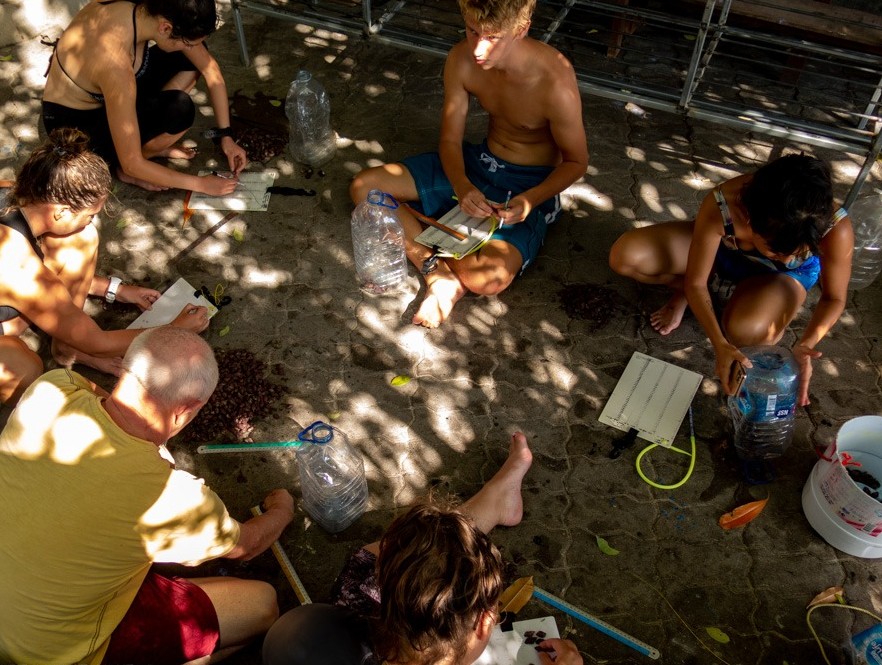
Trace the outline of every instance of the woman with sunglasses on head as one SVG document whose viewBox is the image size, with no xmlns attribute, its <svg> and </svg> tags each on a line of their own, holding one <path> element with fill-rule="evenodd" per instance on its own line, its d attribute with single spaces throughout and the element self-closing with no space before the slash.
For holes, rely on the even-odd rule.
<svg viewBox="0 0 882 665">
<path fill-rule="evenodd" d="M 34 151 L 22 168 L 8 195 L 8 206 L 0 211 L 0 402 L 16 402 L 23 392 L 43 371 L 42 360 L 18 337 L 32 324 L 52 337 L 52 354 L 61 365 L 79 362 L 108 373 L 119 375 L 122 357 L 131 342 L 142 330 L 103 331 L 82 309 L 88 295 L 102 296 L 107 300 L 133 304 L 144 310 L 149 309 L 160 294 L 154 290 L 122 283 L 119 279 L 96 275 L 98 235 L 91 219 L 102 210 L 110 190 L 111 179 L 106 163 L 87 149 L 88 138 L 79 130 L 63 129 L 53 131 L 48 141 Z M 183 310 L 172 323 L 197 333 L 209 325 L 205 307 L 191 306 Z"/>
<path fill-rule="evenodd" d="M 666 336 L 679 326 L 688 304 L 712 344 L 716 357 L 716 372 L 726 394 L 734 394 L 742 369 L 751 366 L 739 347 L 777 344 L 804 303 L 809 289 L 820 282 L 821 296 L 804 330 L 792 350 L 800 368 L 798 405 L 809 405 L 809 384 L 812 372 L 811 360 L 822 355 L 815 348 L 840 317 L 845 307 L 854 241 L 851 223 L 844 209 L 834 209 L 830 169 L 822 160 L 805 155 L 792 154 L 773 160 L 755 172 L 730 179 L 705 196 L 695 220 L 655 224 L 626 232 L 614 244 L 608 257 L 612 270 L 643 283 L 665 285 L 673 291 L 667 304 L 649 316 L 654 329 Z M 736 284 L 718 322 L 707 284 L 715 272 L 721 280 Z"/>
<path fill-rule="evenodd" d="M 195 120 L 195 106 L 189 94 L 200 77 L 205 79 L 217 126 L 213 132 L 235 176 L 248 164 L 245 152 L 230 136 L 230 116 L 226 85 L 218 64 L 206 47 L 204 39 L 216 29 L 217 16 L 214 0 L 93 0 L 81 9 L 56 43 L 50 60 L 43 100 L 43 120 L 47 133 L 62 126 L 82 129 L 90 138 L 90 148 L 106 160 L 120 180 L 152 191 L 179 188 L 215 195 L 229 194 L 236 186 L 236 178 L 182 174 L 150 160 L 157 158 L 192 158 L 196 151 L 176 145 Z"/>
</svg>

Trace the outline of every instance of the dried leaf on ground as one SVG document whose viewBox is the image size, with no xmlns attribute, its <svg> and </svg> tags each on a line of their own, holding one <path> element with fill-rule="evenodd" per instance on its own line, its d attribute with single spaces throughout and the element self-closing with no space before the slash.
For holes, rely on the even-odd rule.
<svg viewBox="0 0 882 665">
<path fill-rule="evenodd" d="M 531 576 L 517 579 L 514 583 L 504 590 L 499 599 L 499 613 L 510 612 L 515 614 L 523 608 L 532 596 L 534 587 L 533 579 Z"/>
<path fill-rule="evenodd" d="M 753 520 L 760 514 L 767 504 L 768 499 L 762 499 L 762 500 L 751 502 L 738 507 L 732 511 L 721 516 L 719 520 L 719 524 L 723 529 L 730 530 L 745 525 Z"/>
<path fill-rule="evenodd" d="M 830 587 L 819 593 L 811 600 L 807 606 L 807 609 L 820 604 L 829 604 L 833 603 L 844 604 L 844 591 L 842 587 L 838 586 Z"/>
<path fill-rule="evenodd" d="M 404 375 L 398 375 L 393 378 L 390 383 L 394 386 L 401 386 L 405 385 L 411 381 L 411 377 Z"/>
</svg>

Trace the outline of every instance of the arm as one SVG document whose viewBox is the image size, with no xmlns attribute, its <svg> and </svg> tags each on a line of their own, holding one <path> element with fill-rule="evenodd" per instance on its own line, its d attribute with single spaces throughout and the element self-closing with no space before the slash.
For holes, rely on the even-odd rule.
<svg viewBox="0 0 882 665">
<path fill-rule="evenodd" d="M 117 301 L 130 304 L 134 304 L 142 311 L 149 310 L 161 294 L 156 290 L 129 284 L 121 283 L 118 288 L 117 293 Z M 104 276 L 95 275 L 90 286 L 89 295 L 96 297 L 104 298 L 107 292 L 110 279 Z"/>
<path fill-rule="evenodd" d="M 548 653 L 542 652 L 538 654 L 539 660 L 542 665 L 583 665 L 583 659 L 575 644 L 570 640 L 556 638 L 552 638 L 540 642 L 539 646 L 546 648 L 553 648 L 556 653 L 555 659 L 551 658 Z"/>
<path fill-rule="evenodd" d="M 143 330 L 126 330 L 104 331 L 74 303 L 67 289 L 54 273 L 44 266 L 24 239 L 8 235 L 0 250 L 0 265 L 2 272 L 0 279 L 0 300 L 16 308 L 27 319 L 49 335 L 87 354 L 102 357 L 114 357 L 123 355 L 131 342 Z M 208 325 L 206 308 L 190 306 L 184 309 L 172 324 L 199 332 Z"/>
<path fill-rule="evenodd" d="M 214 195 L 227 194 L 235 189 L 236 181 L 213 176 L 199 176 L 178 172 L 144 158 L 142 150 L 136 107 L 136 86 L 130 63 L 119 58 L 110 57 L 105 52 L 100 56 L 107 59 L 107 65 L 97 70 L 96 82 L 105 98 L 105 105 L 113 143 L 121 167 L 126 174 L 164 188 L 181 188 Z"/>
<path fill-rule="evenodd" d="M 469 94 L 465 86 L 468 63 L 467 43 L 461 42 L 452 48 L 445 63 L 444 74 L 444 94 L 439 145 L 439 153 L 444 171 L 450 181 L 460 205 L 467 214 L 480 217 L 494 213 L 483 195 L 466 176 L 462 148 L 469 103 Z"/>
<path fill-rule="evenodd" d="M 568 63 L 566 69 L 562 69 L 559 76 L 549 84 L 549 94 L 546 107 L 548 114 L 551 135 L 561 155 L 561 161 L 549 175 L 538 185 L 514 197 L 509 203 L 508 210 L 497 209 L 496 214 L 506 223 L 516 223 L 524 220 L 535 207 L 557 195 L 585 175 L 589 157 L 582 115 L 581 99 L 572 67 Z"/>
<path fill-rule="evenodd" d="M 726 394 L 731 395 L 735 389 L 736 363 L 749 367 L 749 361 L 725 336 L 716 317 L 707 284 L 713 268 L 715 258 L 723 236 L 723 230 L 719 211 L 712 193 L 708 193 L 703 200 L 695 222 L 684 281 L 684 290 L 689 306 L 705 332 L 714 349 L 716 360 L 716 372 Z"/>
<path fill-rule="evenodd" d="M 822 292 L 811 318 L 798 342 L 792 349 L 800 369 L 800 378 L 798 400 L 799 406 L 807 406 L 810 402 L 808 392 L 812 371 L 811 360 L 823 355 L 814 348 L 839 319 L 845 307 L 848 285 L 851 273 L 851 264 L 854 245 L 853 229 L 849 217 L 844 217 L 832 228 L 820 243 L 820 256 L 822 267 L 820 280 Z"/>
<path fill-rule="evenodd" d="M 217 62 L 202 43 L 195 47 L 184 51 L 185 56 L 197 67 L 206 83 L 209 97 L 214 113 L 217 126 L 221 128 L 229 128 L 231 123 L 230 118 L 228 93 L 224 78 Z M 247 165 L 247 157 L 244 149 L 239 146 L 231 137 L 225 136 L 220 139 L 220 146 L 227 158 L 230 169 L 237 176 Z"/>
<path fill-rule="evenodd" d="M 281 534 L 284 529 L 293 519 L 293 499 L 287 491 L 282 489 L 277 489 L 270 493 L 263 502 L 265 512 L 241 524 L 239 542 L 226 556 L 232 559 L 250 560 L 270 547 Z"/>
</svg>

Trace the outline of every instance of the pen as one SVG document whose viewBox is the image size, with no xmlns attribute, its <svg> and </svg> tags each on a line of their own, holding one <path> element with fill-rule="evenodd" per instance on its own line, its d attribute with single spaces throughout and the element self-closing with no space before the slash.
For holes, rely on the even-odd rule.
<svg viewBox="0 0 882 665">
<path fill-rule="evenodd" d="M 467 236 L 458 231 L 457 230 L 438 222 L 438 221 L 419 212 L 406 204 L 401 204 L 401 207 L 405 209 L 413 215 L 418 220 L 430 226 L 437 228 L 460 241 L 467 240 Z"/>
<path fill-rule="evenodd" d="M 235 179 L 235 176 L 231 175 L 226 175 L 221 173 L 217 171 L 211 171 L 212 175 L 222 178 L 227 179 Z"/>
<path fill-rule="evenodd" d="M 508 211 L 512 192 L 508 190 L 506 198 L 504 205 L 503 211 Z M 499 229 L 503 228 L 504 222 L 500 217 L 499 222 Z"/>
</svg>

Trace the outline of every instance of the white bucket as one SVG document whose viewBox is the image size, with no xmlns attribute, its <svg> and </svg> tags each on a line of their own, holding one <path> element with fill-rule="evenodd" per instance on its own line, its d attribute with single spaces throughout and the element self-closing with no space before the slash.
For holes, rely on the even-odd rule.
<svg viewBox="0 0 882 665">
<path fill-rule="evenodd" d="M 862 416 L 846 422 L 840 429 L 835 440 L 828 448 L 823 458 L 816 463 L 804 487 L 802 495 L 802 507 L 810 525 L 832 546 L 852 556 L 868 558 L 882 558 L 882 503 L 865 493 L 861 484 L 855 482 L 848 473 L 849 467 L 866 472 L 882 483 L 882 416 Z"/>
</svg>

